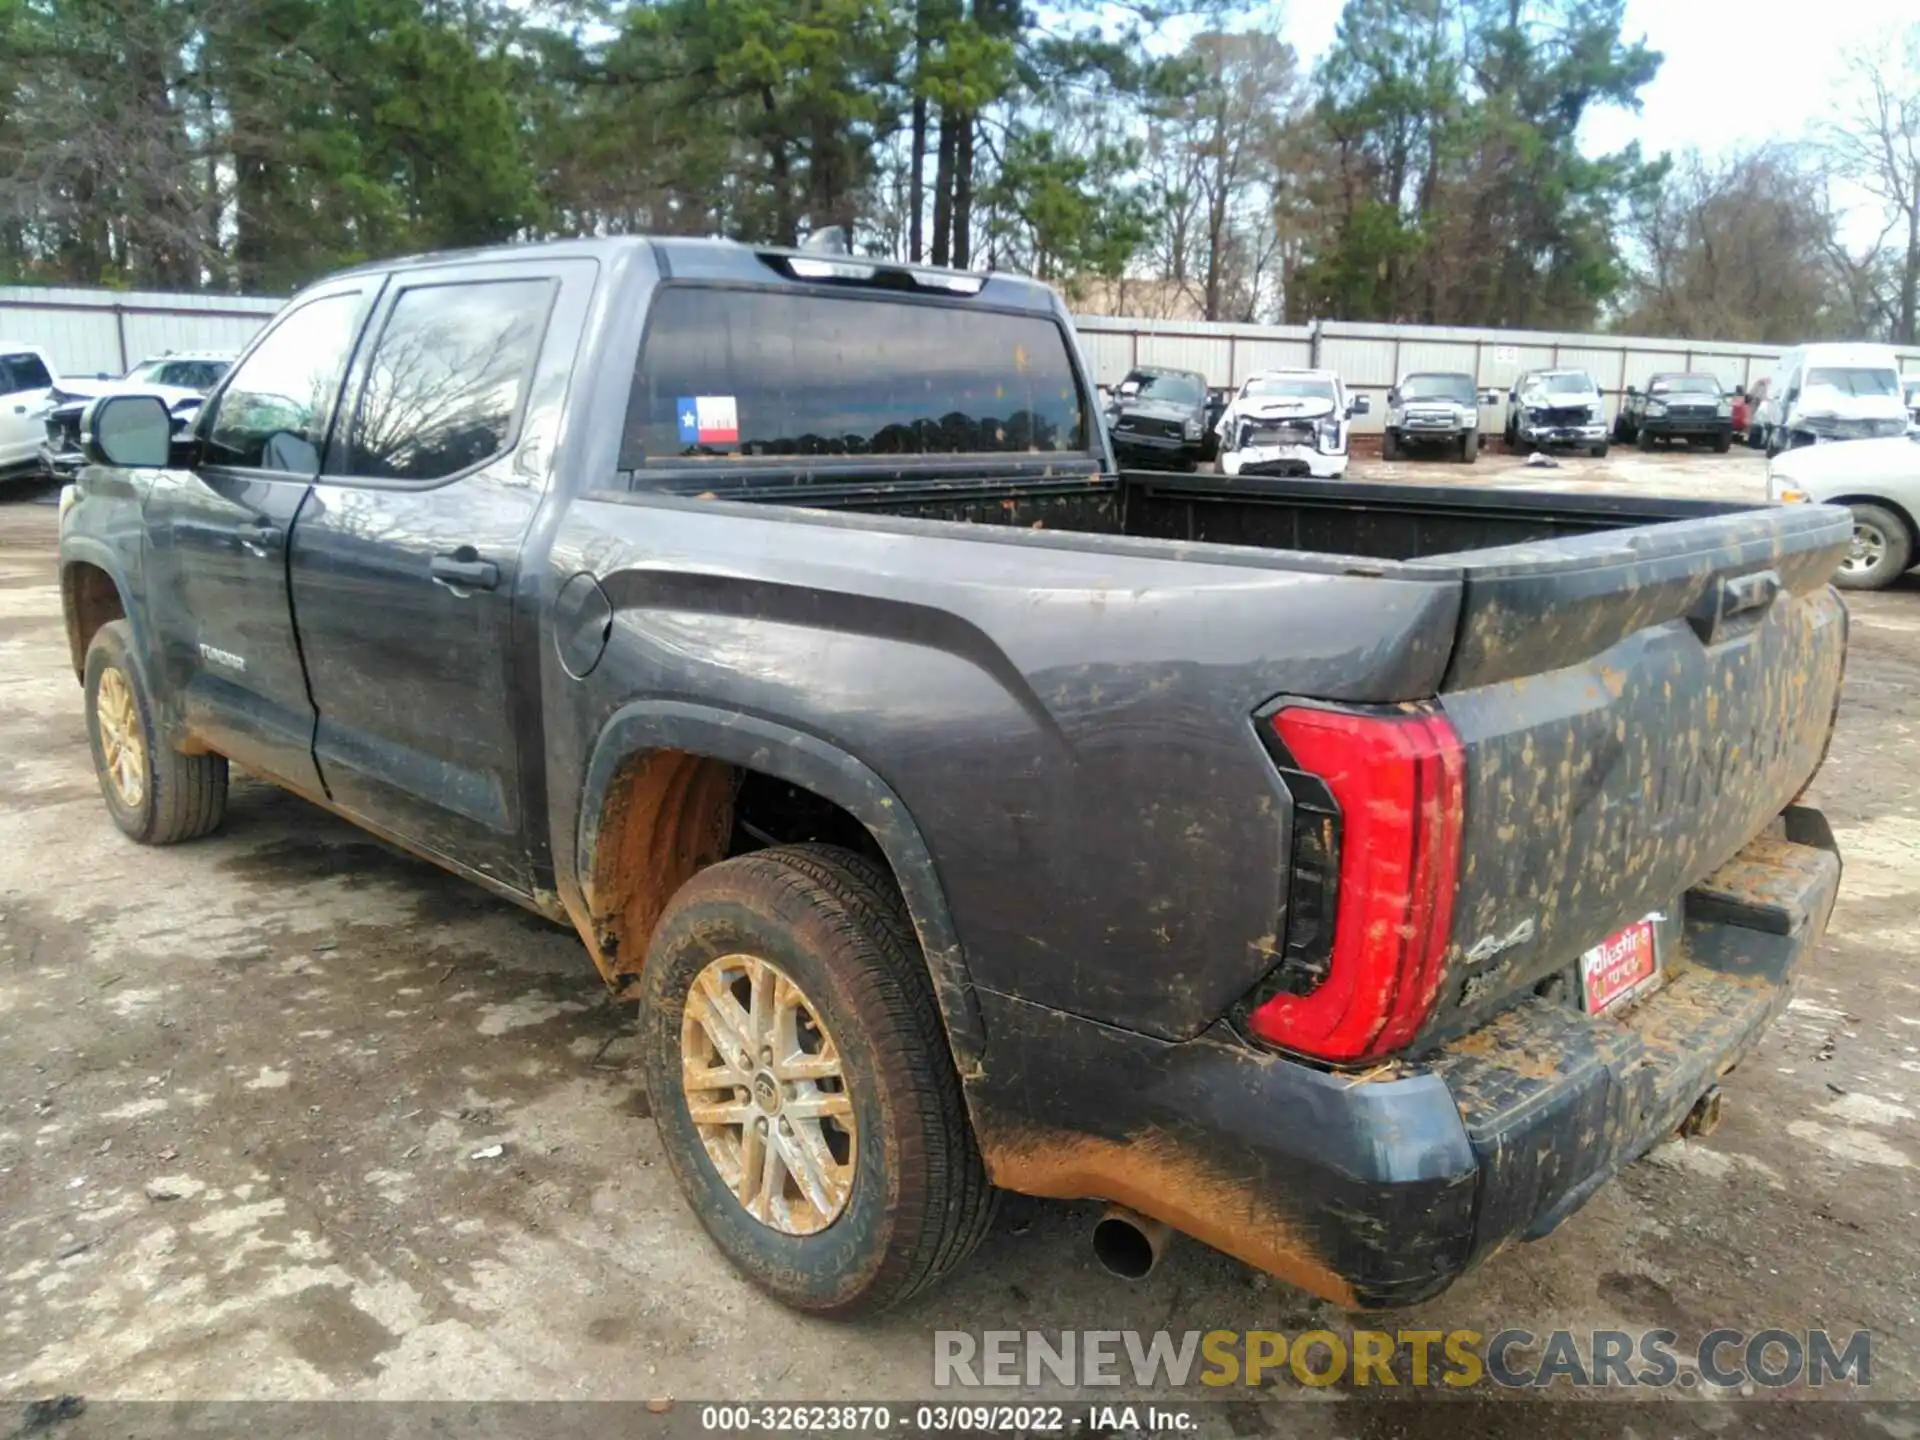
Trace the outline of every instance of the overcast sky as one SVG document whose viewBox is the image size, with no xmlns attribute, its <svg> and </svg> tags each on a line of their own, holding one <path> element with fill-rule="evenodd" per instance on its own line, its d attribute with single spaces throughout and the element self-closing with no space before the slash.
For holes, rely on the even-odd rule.
<svg viewBox="0 0 1920 1440">
<path fill-rule="evenodd" d="M 1603 154 L 1636 139 L 1649 156 L 1694 146 L 1709 154 L 1769 139 L 1809 139 L 1821 122 L 1842 112 L 1847 100 L 1839 74 L 1841 53 L 1854 45 L 1872 43 L 1920 15 L 1917 0 L 1849 0 L 1802 6 L 1735 0 L 1628 0 L 1624 33 L 1629 40 L 1642 36 L 1665 57 L 1654 81 L 1643 90 L 1640 113 L 1608 108 L 1591 112 L 1584 125 L 1586 149 Z M 1308 71 L 1332 43 L 1343 0 L 1287 0 L 1277 8 L 1282 35 L 1296 47 Z M 1858 236 L 1868 217 L 1859 214 L 1848 228 Z"/>
<path fill-rule="evenodd" d="M 1847 46 L 1868 41 L 1920 15 L 1914 0 L 1846 0 L 1806 7 L 1727 0 L 1628 0 L 1624 33 L 1629 40 L 1643 35 L 1665 58 L 1656 78 L 1642 93 L 1644 104 L 1639 114 L 1616 110 L 1597 111 L 1587 122 L 1589 147 L 1602 152 L 1637 138 L 1649 154 L 1693 144 L 1709 152 L 1764 138 L 1799 139 L 1839 106 L 1838 56 Z M 1332 43 L 1343 0 L 1289 0 L 1281 10 L 1283 34 L 1296 46 L 1308 70 Z"/>
</svg>

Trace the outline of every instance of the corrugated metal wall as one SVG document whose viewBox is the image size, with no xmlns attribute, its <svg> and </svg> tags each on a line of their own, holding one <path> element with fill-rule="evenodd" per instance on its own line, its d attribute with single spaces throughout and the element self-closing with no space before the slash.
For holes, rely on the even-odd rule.
<svg viewBox="0 0 1920 1440">
<path fill-rule="evenodd" d="M 140 360 L 172 350 L 240 350 L 283 302 L 269 298 L 28 287 L 0 287 L 0 344 L 34 345 L 46 351 L 57 371 L 68 375 L 120 374 Z"/>
<path fill-rule="evenodd" d="M 1481 387 L 1507 390 L 1522 371 L 1540 368 L 1584 368 L 1608 396 L 1610 419 L 1626 385 L 1644 385 L 1653 372 L 1696 369 L 1713 373 L 1729 388 L 1744 388 L 1769 373 L 1782 348 L 1722 342 L 1338 322 L 1276 327 L 1078 316 L 1076 322 L 1098 382 L 1113 384 L 1134 364 L 1163 364 L 1204 371 L 1212 385 L 1237 384 L 1256 368 L 1308 365 L 1337 371 L 1352 390 L 1371 397 L 1371 413 L 1356 423 L 1362 431 L 1379 431 L 1383 421 L 1385 393 L 1400 375 L 1416 370 L 1452 370 L 1473 374 Z M 1920 348 L 1899 349 L 1904 370 L 1920 371 Z"/>
</svg>

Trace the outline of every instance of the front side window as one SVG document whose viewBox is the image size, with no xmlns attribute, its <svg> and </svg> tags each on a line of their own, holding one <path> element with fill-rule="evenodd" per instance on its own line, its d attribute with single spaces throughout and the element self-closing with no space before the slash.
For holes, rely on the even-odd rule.
<svg viewBox="0 0 1920 1440">
<path fill-rule="evenodd" d="M 206 463 L 307 475 L 316 474 L 339 383 L 357 331 L 361 296 L 350 291 L 314 299 L 288 315 L 243 362 L 218 401 L 205 432 Z"/>
<path fill-rule="evenodd" d="M 364 388 L 349 430 L 342 473 L 350 476 L 424 483 L 445 479 L 503 453 L 512 439 L 513 427 L 535 366 L 555 286 L 549 278 L 536 278 L 419 286 L 402 292 L 391 310 L 374 351 Z"/>
<path fill-rule="evenodd" d="M 1053 318 L 897 300 L 800 292 L 673 287 L 656 293 L 630 396 L 620 460 L 623 469 L 720 457 L 833 457 L 1063 453 L 1087 449 L 1086 419 L 1065 336 Z"/>
<path fill-rule="evenodd" d="M 53 380 L 45 364 L 38 354 L 31 352 L 20 352 L 0 356 L 0 393 L 11 394 L 52 388 Z"/>
</svg>

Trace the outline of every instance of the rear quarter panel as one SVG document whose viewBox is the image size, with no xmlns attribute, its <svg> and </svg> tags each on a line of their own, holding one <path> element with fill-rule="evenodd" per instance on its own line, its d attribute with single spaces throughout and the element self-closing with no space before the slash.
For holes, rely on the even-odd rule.
<svg viewBox="0 0 1920 1440">
<path fill-rule="evenodd" d="M 1252 727 L 1255 708 L 1281 693 L 1361 702 L 1431 696 L 1441 677 L 1456 617 L 1457 587 L 1445 580 L 1348 573 L 1311 557 L 603 492 L 575 502 L 555 538 L 555 573 L 592 573 L 613 604 L 607 654 L 583 682 L 570 680 L 544 645 L 546 683 L 571 698 L 551 710 L 550 780 L 557 840 L 577 827 L 582 770 L 608 717 L 632 699 L 682 700 L 780 722 L 862 762 L 899 796 L 927 843 L 974 985 L 1171 1039 L 1191 1036 L 1230 1007 L 1273 965 L 1290 816 L 1285 795 Z"/>
</svg>

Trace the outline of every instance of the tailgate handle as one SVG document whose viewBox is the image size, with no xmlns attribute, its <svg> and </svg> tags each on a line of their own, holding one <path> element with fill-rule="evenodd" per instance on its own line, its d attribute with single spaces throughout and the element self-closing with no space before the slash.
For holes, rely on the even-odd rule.
<svg viewBox="0 0 1920 1440">
<path fill-rule="evenodd" d="M 1783 587 L 1778 571 L 1767 569 L 1735 577 L 1716 576 L 1688 616 L 1688 622 L 1705 644 L 1712 644 L 1727 622 L 1741 615 L 1765 610 L 1777 598 Z"/>
</svg>

